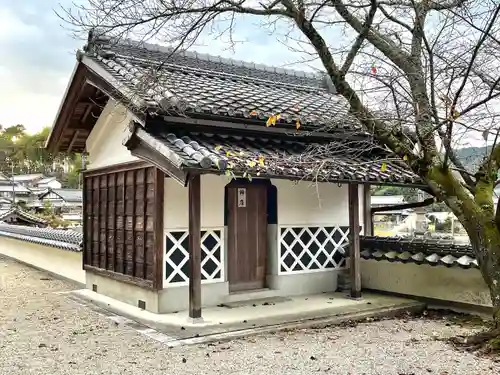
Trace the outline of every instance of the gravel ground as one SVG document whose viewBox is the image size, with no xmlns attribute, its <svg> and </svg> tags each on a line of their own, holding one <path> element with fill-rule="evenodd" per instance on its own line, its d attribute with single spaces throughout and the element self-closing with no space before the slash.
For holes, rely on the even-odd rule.
<svg viewBox="0 0 500 375">
<path fill-rule="evenodd" d="M 332 374 L 432 374 L 451 375 L 500 374 L 500 363 L 455 350 L 443 342 L 434 340 L 434 336 L 443 337 L 465 333 L 465 329 L 434 320 L 388 320 L 349 327 L 338 327 L 318 330 L 305 329 L 251 337 L 230 342 L 198 346 L 186 346 L 169 349 L 125 326 L 120 326 L 85 307 L 77 305 L 58 292 L 70 290 L 73 286 L 60 280 L 53 280 L 42 273 L 8 260 L 0 259 L 0 374 L 146 374 L 150 375 L 195 374 L 294 374 L 301 375 L 325 372 Z"/>
</svg>

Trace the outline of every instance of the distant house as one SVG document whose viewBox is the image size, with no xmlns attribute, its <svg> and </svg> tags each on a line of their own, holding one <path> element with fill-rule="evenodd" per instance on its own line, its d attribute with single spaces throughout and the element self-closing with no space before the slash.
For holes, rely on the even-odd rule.
<svg viewBox="0 0 500 375">
<path fill-rule="evenodd" d="M 397 205 L 405 203 L 405 200 L 403 195 L 384 195 L 380 196 L 371 196 L 371 206 L 374 207 Z"/>
<path fill-rule="evenodd" d="M 40 173 L 33 174 L 15 175 L 13 178 L 16 183 L 22 185 L 26 187 L 32 187 L 42 189 L 46 189 L 51 188 L 56 189 L 60 189 L 63 185 L 54 177 L 48 177 Z"/>
<path fill-rule="evenodd" d="M 83 203 L 83 197 L 82 190 L 76 189 L 49 189 L 48 191 L 40 195 L 39 199 L 42 203 L 49 202 L 53 208 L 61 208 L 65 207 L 68 208 L 72 207 L 77 208 L 81 208 Z"/>
<path fill-rule="evenodd" d="M 403 195 L 388 195 L 386 196 L 371 196 L 371 208 L 388 207 L 402 204 L 407 203 Z M 391 222 L 399 223 L 414 210 L 411 209 L 388 210 L 386 211 L 380 211 L 375 214 L 373 218 L 374 222 L 384 221 L 384 218 L 389 218 Z"/>
<path fill-rule="evenodd" d="M 14 182 L 23 186 L 33 186 L 36 182 L 45 178 L 44 174 L 39 173 L 35 173 L 37 174 L 30 174 L 14 175 L 13 178 Z"/>
<path fill-rule="evenodd" d="M 10 199 L 2 197 L 0 197 L 0 210 L 4 209 L 5 208 L 10 207 L 12 205 L 12 201 Z"/>
<path fill-rule="evenodd" d="M 39 195 L 39 205 L 43 207 L 46 203 L 50 203 L 50 205 L 54 210 L 56 212 L 61 215 L 62 219 L 73 223 L 76 225 L 80 225 L 82 220 L 83 202 L 83 195 L 82 190 L 76 189 L 49 189 L 48 191 Z"/>
<path fill-rule="evenodd" d="M 33 185 L 38 189 L 60 189 L 62 188 L 62 184 L 55 178 L 57 177 L 47 177 L 43 179 L 38 181 Z"/>
<path fill-rule="evenodd" d="M 17 184 L 13 186 L 12 182 L 8 181 L 10 182 L 6 184 L 0 182 L 0 197 L 4 198 L 8 198 L 9 200 L 13 200 L 13 194 L 15 197 L 15 201 L 18 202 L 23 201 L 28 202 L 32 193 L 29 189 L 23 186 Z"/>
</svg>

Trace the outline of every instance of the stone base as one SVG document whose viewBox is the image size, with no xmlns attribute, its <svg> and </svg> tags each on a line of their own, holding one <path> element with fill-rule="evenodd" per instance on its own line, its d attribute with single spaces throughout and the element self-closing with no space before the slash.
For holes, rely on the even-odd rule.
<svg viewBox="0 0 500 375">
<path fill-rule="evenodd" d="M 204 321 L 203 317 L 195 318 L 188 317 L 187 322 L 190 324 L 197 325 L 195 324 L 200 324 L 204 323 Z"/>
</svg>

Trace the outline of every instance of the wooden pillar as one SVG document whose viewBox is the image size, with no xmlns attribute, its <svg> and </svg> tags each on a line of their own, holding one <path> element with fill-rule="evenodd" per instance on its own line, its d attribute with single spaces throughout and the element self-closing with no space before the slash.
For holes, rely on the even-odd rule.
<svg viewBox="0 0 500 375">
<path fill-rule="evenodd" d="M 358 184 L 349 184 L 348 196 L 349 206 L 349 243 L 350 251 L 349 253 L 350 265 L 351 290 L 350 294 L 351 298 L 361 298 L 361 285 L 360 262 L 360 232 L 359 209 L 359 193 Z"/>
<path fill-rule="evenodd" d="M 372 236 L 374 232 L 373 223 L 373 217 L 371 211 L 371 188 L 370 190 L 371 185 L 364 185 L 363 190 L 364 194 L 363 195 L 364 199 L 363 200 L 363 208 L 364 212 L 363 217 L 363 231 L 364 235 L 368 236 Z"/>
<path fill-rule="evenodd" d="M 188 184 L 189 196 L 189 317 L 193 319 L 201 319 L 201 216 L 201 191 L 200 175 L 193 175 Z"/>
</svg>

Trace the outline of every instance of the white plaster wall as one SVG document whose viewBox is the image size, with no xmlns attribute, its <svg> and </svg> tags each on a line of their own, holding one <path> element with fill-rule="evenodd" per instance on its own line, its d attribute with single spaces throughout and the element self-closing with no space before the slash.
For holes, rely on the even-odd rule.
<svg viewBox="0 0 500 375">
<path fill-rule="evenodd" d="M 349 226 L 348 205 L 348 192 L 347 185 L 327 184 L 312 184 L 305 182 L 294 183 L 286 180 L 271 180 L 278 190 L 278 225 L 317 226 Z M 327 270 L 320 272 L 278 276 L 279 265 L 278 246 L 278 227 L 270 224 L 268 240 L 269 244 L 267 283 L 269 287 L 287 295 L 332 291 L 336 290 L 338 270 Z M 224 188 L 230 181 L 227 177 L 210 175 L 202 175 L 201 180 L 201 226 L 205 228 L 219 228 L 224 226 Z M 164 209 L 164 231 L 188 229 L 188 189 L 172 179 L 166 177 L 165 182 Z M 176 298 L 172 298 L 171 292 L 166 293 L 159 302 L 164 308 Z M 363 192 L 363 186 L 359 188 L 360 205 L 360 225 L 363 221 L 363 208 L 362 204 Z M 174 290 L 174 286 L 165 283 L 164 288 Z M 224 246 L 224 259 L 227 259 L 227 246 Z M 176 293 L 184 289 L 176 285 L 175 289 L 180 288 Z M 221 286 L 219 291 L 228 291 Z M 225 266 L 225 275 L 227 275 L 227 263 Z"/>
<path fill-rule="evenodd" d="M 201 224 L 202 228 L 218 228 L 224 226 L 224 188 L 229 182 L 229 178 L 213 175 L 201 175 Z M 166 230 L 181 229 L 188 229 L 188 201 L 188 188 L 183 186 L 171 178 L 166 178 L 164 188 L 164 227 Z"/>
<path fill-rule="evenodd" d="M 348 186 L 328 183 L 294 182 L 283 180 L 272 180 L 278 191 L 278 226 L 349 226 Z M 284 295 L 295 295 L 336 291 L 337 286 L 337 278 L 340 270 L 326 270 L 307 272 L 299 272 L 286 275 L 279 274 L 279 245 L 278 242 L 270 254 L 270 266 L 268 270 L 267 281 L 269 287 L 278 290 Z M 360 226 L 363 222 L 363 208 L 362 201 L 364 187 L 360 186 L 358 192 L 360 203 L 359 212 Z M 276 230 L 276 242 L 278 239 L 280 230 Z"/>
<path fill-rule="evenodd" d="M 59 249 L 55 248 L 31 243 L 10 238 L 0 237 L 0 254 L 4 255 L 35 267 L 63 277 L 81 284 L 85 284 L 85 272 L 82 268 L 82 253 Z"/>
<path fill-rule="evenodd" d="M 224 281 L 227 280 L 227 239 L 227 232 L 224 227 L 224 188 L 229 182 L 229 178 L 212 175 L 201 175 L 201 229 L 218 228 L 223 229 L 223 271 L 224 279 L 220 282 L 203 284 L 203 288 L 210 290 L 215 290 L 219 291 L 216 295 L 224 292 L 228 293 L 228 288 L 216 285 L 225 285 Z M 166 178 L 164 184 L 164 251 L 166 248 L 166 232 L 174 230 L 187 230 L 189 222 L 189 211 L 188 188 L 183 186 L 171 178 Z M 177 293 L 182 294 L 181 290 L 184 291 L 186 287 L 166 283 L 165 266 L 164 267 L 164 288 L 173 289 L 179 289 L 179 291 L 173 291 L 162 295 L 160 305 L 163 312 L 169 309 L 172 311 L 179 310 L 186 301 L 183 299 L 179 300 L 174 295 Z M 204 303 L 210 304 L 215 296 L 210 297 L 208 292 L 203 294 Z"/>
<path fill-rule="evenodd" d="M 112 100 L 109 100 L 95 125 L 86 142 L 86 148 L 89 155 L 88 159 L 89 163 L 88 168 L 93 169 L 128 162 L 135 161 L 139 159 L 132 155 L 122 143 L 126 136 L 126 132 L 129 124 L 132 119 L 132 114 L 123 105 L 119 104 Z"/>
<path fill-rule="evenodd" d="M 478 269 L 449 268 L 438 266 L 422 265 L 370 260 L 361 260 L 361 269 L 362 287 L 372 289 L 448 301 L 484 306 L 491 306 L 489 291 Z"/>
<path fill-rule="evenodd" d="M 348 186 L 329 183 L 313 183 L 304 181 L 296 182 L 275 179 L 271 181 L 278 188 L 278 225 L 315 226 L 330 226 L 334 225 L 345 226 L 349 226 L 348 195 Z M 360 223 L 362 226 L 363 220 L 363 187 L 359 186 L 359 191 L 360 209 L 359 207 Z"/>
</svg>

